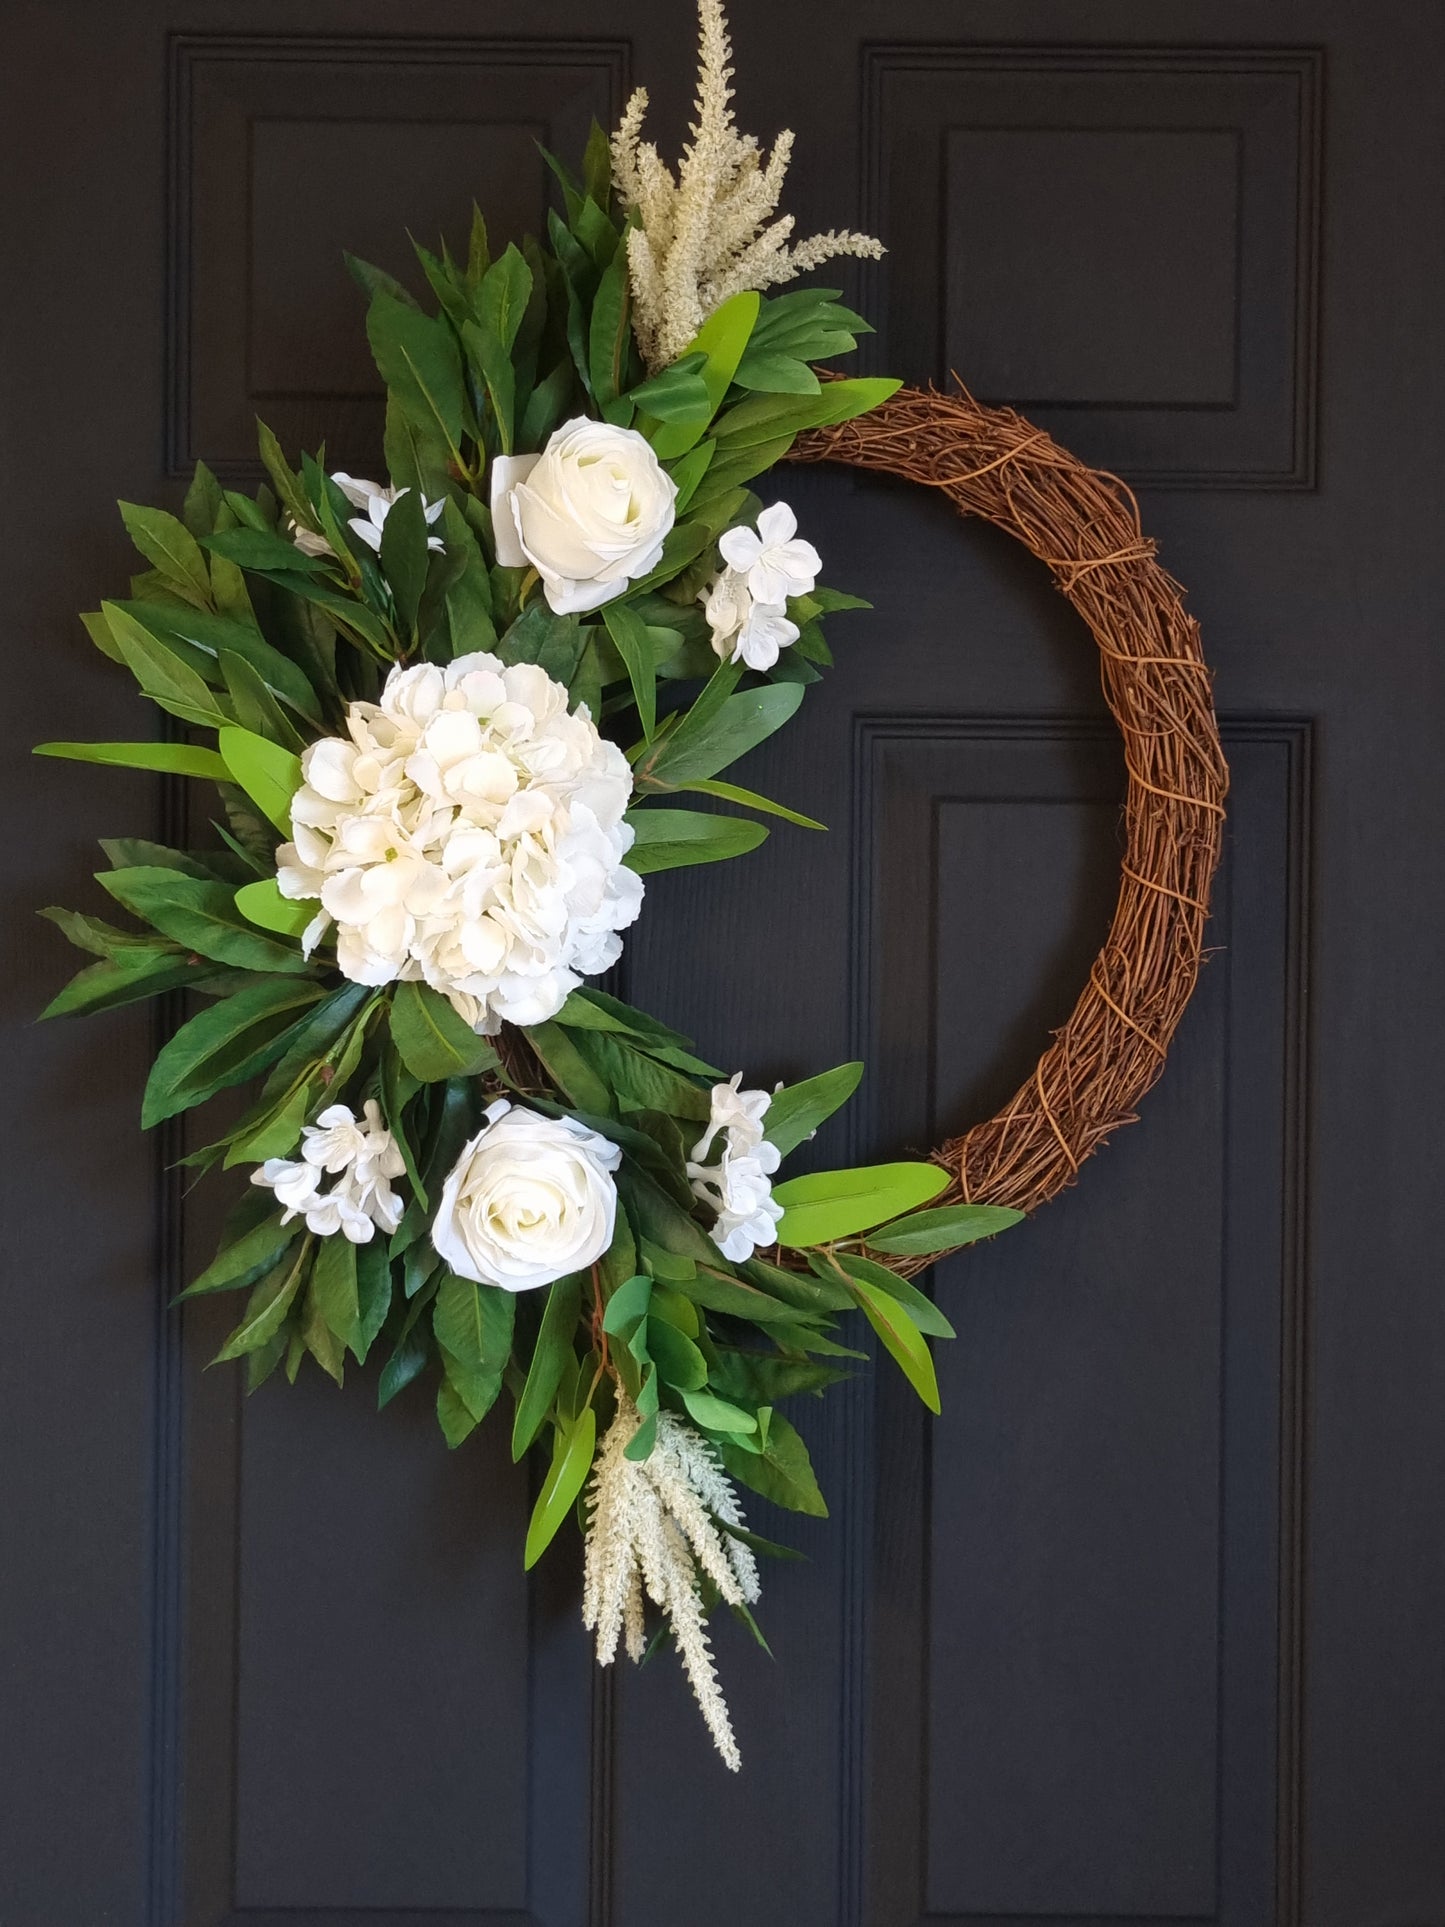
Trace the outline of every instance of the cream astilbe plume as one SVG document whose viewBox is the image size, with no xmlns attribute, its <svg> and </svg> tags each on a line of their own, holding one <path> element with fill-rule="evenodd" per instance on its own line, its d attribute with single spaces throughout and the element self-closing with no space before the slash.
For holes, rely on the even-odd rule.
<svg viewBox="0 0 1445 1927">
<path fill-rule="evenodd" d="M 756 138 L 738 133 L 731 105 L 731 47 L 721 0 L 699 0 L 700 54 L 696 117 L 675 178 L 653 145 L 639 138 L 649 96 L 643 88 L 632 94 L 612 142 L 614 187 L 623 205 L 638 218 L 627 239 L 635 335 L 647 367 L 654 372 L 680 357 L 708 315 L 733 294 L 786 282 L 838 255 L 879 257 L 884 251 L 879 241 L 858 233 L 834 230 L 792 244 L 793 216 L 775 216 L 792 150 L 793 133 L 781 132 L 765 162 Z"/>
<path fill-rule="evenodd" d="M 590 1487 L 583 1602 L 584 1625 L 595 1633 L 598 1664 L 612 1664 L 620 1641 L 635 1662 L 645 1654 L 644 1593 L 666 1614 L 686 1673 L 716 1747 L 731 1771 L 740 1768 L 740 1756 L 713 1662 L 697 1575 L 699 1565 L 728 1604 L 754 1603 L 760 1595 L 759 1575 L 751 1549 L 720 1527 L 741 1527 L 743 1519 L 734 1490 L 708 1443 L 673 1413 L 660 1413 L 652 1453 L 641 1463 L 628 1460 L 624 1451 L 642 1423 L 634 1404 L 619 1386 L 617 1412 L 598 1453 Z"/>
</svg>

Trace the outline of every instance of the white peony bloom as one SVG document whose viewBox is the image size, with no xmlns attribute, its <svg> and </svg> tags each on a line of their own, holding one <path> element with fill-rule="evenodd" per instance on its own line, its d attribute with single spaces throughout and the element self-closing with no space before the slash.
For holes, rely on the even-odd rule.
<svg viewBox="0 0 1445 1927">
<path fill-rule="evenodd" d="M 348 526 L 363 542 L 379 553 L 382 530 L 390 507 L 408 491 L 406 487 L 383 486 L 336 471 L 331 478 L 353 506 L 362 511 L 362 515 L 349 519 Z M 292 538 L 295 546 L 308 555 L 325 556 L 331 554 L 331 546 L 324 536 L 293 525 Z M 444 503 L 440 500 L 424 505 L 424 517 L 429 526 L 434 524 L 443 513 Z M 427 548 L 438 552 L 443 546 L 441 540 L 434 536 L 428 538 Z"/>
<path fill-rule="evenodd" d="M 756 531 L 743 525 L 726 531 L 719 539 L 719 549 L 725 562 L 745 578 L 748 591 L 755 602 L 779 608 L 790 598 L 812 593 L 822 561 L 816 549 L 807 541 L 795 540 L 797 525 L 795 514 L 787 504 L 779 501 L 760 512 Z"/>
<path fill-rule="evenodd" d="M 390 1234 L 399 1224 L 404 1207 L 388 1181 L 404 1172 L 404 1160 L 392 1134 L 385 1128 L 377 1101 L 367 1100 L 360 1123 L 347 1105 L 337 1104 L 320 1113 L 315 1124 L 304 1127 L 301 1160 L 270 1159 L 252 1173 L 251 1183 L 272 1189 L 285 1210 L 283 1222 L 302 1214 L 311 1233 L 326 1237 L 341 1230 L 352 1243 L 368 1243 L 378 1228 Z M 320 1189 L 323 1173 L 339 1180 L 325 1193 Z"/>
<path fill-rule="evenodd" d="M 763 671 L 774 666 L 782 649 L 797 641 L 800 628 L 787 617 L 785 606 L 754 601 L 743 573 L 729 567 L 720 572 L 700 595 L 712 633 L 711 638 L 713 649 L 722 660 L 743 661 L 753 670 Z"/>
<path fill-rule="evenodd" d="M 464 1148 L 446 1182 L 430 1235 L 435 1249 L 457 1275 L 515 1292 L 538 1288 L 594 1263 L 612 1244 L 617 1192 L 612 1175 L 622 1159 L 619 1148 L 571 1117 L 552 1119 L 499 1098 L 486 1108 L 486 1125 Z"/>
<path fill-rule="evenodd" d="M 290 900 L 316 898 L 337 927 L 337 963 L 345 976 L 368 985 L 419 979 L 447 996 L 473 1029 L 494 1033 L 503 1020 L 526 1026 L 552 1018 L 580 979 L 609 969 L 621 953 L 620 933 L 640 911 L 644 884 L 622 861 L 634 837 L 622 818 L 632 792 L 632 774 L 621 751 L 602 737 L 584 712 L 568 713 L 566 689 L 534 664 L 504 667 L 494 655 L 476 652 L 442 667 L 426 664 L 391 671 L 378 704 L 355 702 L 348 709 L 348 737 L 323 739 L 302 753 L 303 785 L 291 801 L 293 840 L 278 851 L 278 886 Z"/>
<path fill-rule="evenodd" d="M 712 1087 L 710 1119 L 706 1131 L 694 1146 L 686 1169 L 694 1194 L 715 1213 L 710 1235 L 725 1257 L 736 1263 L 751 1258 L 756 1247 L 771 1244 L 784 1208 L 772 1199 L 771 1176 L 780 1166 L 780 1152 L 763 1138 L 764 1118 L 772 1096 L 763 1090 L 740 1090 L 741 1072 L 728 1082 Z M 707 1162 L 717 1138 L 721 1137 L 721 1157 L 714 1163 Z"/>
<path fill-rule="evenodd" d="M 539 456 L 494 457 L 490 485 L 494 536 L 499 562 L 508 567 L 531 563 L 539 571 L 548 605 L 558 613 L 590 611 L 613 599 L 656 566 L 675 517 L 676 485 L 662 468 L 650 444 L 639 432 L 579 416 L 556 429 Z"/>
</svg>

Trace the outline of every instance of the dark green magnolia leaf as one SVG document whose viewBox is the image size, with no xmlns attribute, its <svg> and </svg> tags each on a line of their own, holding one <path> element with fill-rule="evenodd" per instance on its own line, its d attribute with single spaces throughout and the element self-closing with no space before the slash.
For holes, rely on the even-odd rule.
<svg viewBox="0 0 1445 1927">
<path fill-rule="evenodd" d="M 811 1516 L 828 1517 L 828 1510 L 816 1480 L 805 1443 L 788 1420 L 775 1412 L 770 1422 L 767 1443 L 761 1453 L 752 1453 L 727 1440 L 720 1441 L 717 1449 L 730 1476 L 783 1507 Z"/>
<path fill-rule="evenodd" d="M 528 1529 L 524 1557 L 524 1568 L 531 1571 L 550 1543 L 582 1491 L 592 1464 L 596 1442 L 596 1415 L 590 1404 L 570 1426 L 558 1428 L 554 1445 L 553 1460 L 537 1500 Z"/>
<path fill-rule="evenodd" d="M 209 533 L 215 528 L 217 517 L 222 508 L 223 498 L 221 488 L 214 474 L 204 462 L 197 463 L 183 503 L 182 518 L 188 531 L 196 537 Z"/>
<path fill-rule="evenodd" d="M 836 1111 L 852 1096 L 862 1077 L 864 1064 L 859 1061 L 839 1066 L 775 1093 L 769 1103 L 763 1122 L 764 1136 L 784 1155 L 795 1149 L 828 1117 Z"/>
<path fill-rule="evenodd" d="M 380 565 L 392 592 L 398 631 L 404 636 L 414 635 L 422 595 L 426 585 L 429 559 L 428 540 L 430 531 L 426 520 L 422 494 L 417 487 L 407 487 L 391 506 L 383 524 L 380 547 Z"/>
<path fill-rule="evenodd" d="M 357 1339 L 360 1315 L 357 1282 L 357 1247 L 345 1235 L 335 1234 L 320 1239 L 312 1270 L 310 1293 L 319 1314 L 342 1347 L 354 1350 Z"/>
<path fill-rule="evenodd" d="M 480 650 L 495 651 L 497 642 L 490 577 L 476 535 L 455 502 L 448 497 L 444 507 L 441 528 L 448 557 L 461 563 L 460 571 L 450 582 L 444 595 L 454 657 Z"/>
<path fill-rule="evenodd" d="M 395 1139 L 404 1161 L 408 1180 L 423 1207 L 429 1203 L 426 1188 L 422 1181 L 406 1118 L 407 1109 L 421 1087 L 420 1082 L 404 1066 L 396 1052 L 384 1051 L 381 1055 L 381 1104 L 386 1124 Z"/>
<path fill-rule="evenodd" d="M 509 244 L 503 254 L 485 272 L 478 287 L 476 305 L 478 316 L 493 332 L 505 352 L 510 354 L 518 335 L 532 288 L 532 274 L 524 258 L 515 245 Z"/>
<path fill-rule="evenodd" d="M 260 1349 L 272 1339 L 284 1322 L 304 1281 L 312 1255 L 312 1241 L 309 1237 L 284 1255 L 280 1263 L 256 1285 L 244 1316 L 211 1363 L 220 1363 Z"/>
<path fill-rule="evenodd" d="M 33 754 L 62 759 L 149 771 L 200 777 L 223 782 L 228 773 L 223 760 L 215 750 L 188 744 L 155 741 L 135 743 L 50 742 L 36 746 Z"/>
<path fill-rule="evenodd" d="M 512 1460 L 519 1461 L 535 1439 L 553 1403 L 567 1363 L 573 1358 L 573 1341 L 581 1312 L 583 1280 L 579 1273 L 557 1280 L 549 1289 L 527 1377 L 516 1410 L 512 1439 Z"/>
<path fill-rule="evenodd" d="M 300 1335 L 305 1348 L 339 1388 L 344 1382 L 345 1346 L 332 1329 L 326 1317 L 320 1297 L 314 1290 L 308 1290 L 300 1325 Z"/>
<path fill-rule="evenodd" d="M 706 779 L 684 786 L 689 792 L 700 793 L 781 818 L 795 825 L 817 831 L 825 831 L 827 826 L 786 806 L 741 786 L 730 784 L 717 779 Z"/>
<path fill-rule="evenodd" d="M 113 868 L 148 867 L 167 867 L 204 880 L 234 884 L 244 880 L 244 866 L 224 851 L 210 850 L 203 853 L 178 850 L 141 837 L 99 838 L 101 846 Z"/>
<path fill-rule="evenodd" d="M 305 739 L 255 669 L 243 658 L 229 651 L 223 651 L 218 660 L 232 712 L 239 726 L 276 743 L 294 753 L 305 747 Z"/>
<path fill-rule="evenodd" d="M 223 653 L 238 656 L 250 665 L 265 685 L 315 725 L 320 725 L 322 714 L 317 694 L 304 670 L 265 640 L 252 621 L 173 604 L 162 605 L 140 602 L 117 602 L 107 607 L 122 610 L 164 646 L 185 645 L 192 653 L 185 659 L 206 674 L 206 664 L 218 664 Z"/>
<path fill-rule="evenodd" d="M 282 978 L 253 983 L 199 1012 L 178 1030 L 157 1056 L 146 1085 L 142 1109 L 142 1125 L 147 1128 L 200 1102 L 217 1091 L 244 1081 L 280 1056 L 298 1011 L 321 997 L 320 986 Z"/>
<path fill-rule="evenodd" d="M 602 274 L 592 308 L 589 331 L 589 367 L 594 398 L 612 420 L 612 405 L 618 401 L 626 376 L 630 329 L 629 325 L 630 287 L 626 250 L 618 249 Z M 624 404 L 626 417 L 630 420 L 631 404 Z"/>
<path fill-rule="evenodd" d="M 267 575 L 277 572 L 299 577 L 311 575 L 324 578 L 329 572 L 327 560 L 306 554 L 287 537 L 264 525 L 260 527 L 249 526 L 219 531 L 205 538 L 202 546 L 210 553 L 221 555 L 243 569 Z"/>
<path fill-rule="evenodd" d="M 567 416 L 574 392 L 576 379 L 572 361 L 569 357 L 557 362 L 544 378 L 533 389 L 524 407 L 515 435 L 515 447 L 519 452 L 538 451 Z"/>
<path fill-rule="evenodd" d="M 697 492 L 717 451 L 718 444 L 709 438 L 669 464 L 669 471 L 678 491 L 675 506 L 676 515 L 682 516 L 688 509 Z"/>
<path fill-rule="evenodd" d="M 204 963 L 168 944 L 148 947 L 137 945 L 79 971 L 40 1014 L 42 1019 L 66 1015 L 87 1014 L 117 1008 L 174 990 L 203 986 L 229 974 L 223 966 Z"/>
<path fill-rule="evenodd" d="M 933 1362 L 922 1334 L 896 1296 L 870 1283 L 855 1278 L 852 1288 L 857 1302 L 884 1345 L 898 1364 L 924 1404 L 937 1415 L 942 1409 Z"/>
<path fill-rule="evenodd" d="M 185 1298 L 217 1291 L 246 1288 L 274 1267 L 287 1247 L 304 1228 L 299 1218 L 283 1225 L 280 1213 L 273 1213 L 233 1240 L 224 1243 L 211 1263 L 178 1297 Z"/>
<path fill-rule="evenodd" d="M 624 860 L 636 874 L 645 875 L 664 870 L 729 859 L 754 849 L 769 835 L 766 826 L 744 818 L 647 806 L 628 813 L 626 819 L 636 837 Z"/>
<path fill-rule="evenodd" d="M 433 1306 L 433 1332 L 445 1356 L 448 1379 L 474 1420 L 481 1421 L 496 1400 L 510 1353 L 516 1296 L 495 1286 L 478 1284 L 443 1269 Z"/>
<path fill-rule="evenodd" d="M 526 1036 L 556 1086 L 578 1110 L 606 1117 L 615 1115 L 616 1105 L 612 1091 L 569 1035 L 554 1022 L 527 1027 Z"/>
<path fill-rule="evenodd" d="M 445 997 L 421 983 L 407 982 L 396 985 L 390 1008 L 390 1036 L 407 1070 L 422 1083 L 477 1076 L 499 1062 L 492 1044 L 472 1031 Z"/>
<path fill-rule="evenodd" d="M 204 557 L 194 537 L 181 521 L 161 509 L 121 502 L 119 506 L 124 524 L 136 547 L 173 587 L 188 598 L 196 598 L 203 606 L 209 603 L 211 594 L 210 580 Z"/>
<path fill-rule="evenodd" d="M 852 1253 L 839 1253 L 811 1258 L 810 1262 L 820 1277 L 838 1278 L 841 1271 L 849 1281 L 867 1284 L 896 1299 L 920 1331 L 935 1337 L 954 1339 L 956 1333 L 951 1323 L 931 1300 L 913 1284 L 885 1267 Z"/>
<path fill-rule="evenodd" d="M 295 473 L 290 467 L 278 440 L 270 428 L 258 419 L 257 428 L 259 453 L 281 504 L 294 523 L 313 532 L 318 532 L 318 523 L 313 509 Z"/>
<path fill-rule="evenodd" d="M 141 867 L 100 874 L 97 879 L 113 897 L 136 915 L 188 950 L 241 969 L 293 975 L 305 974 L 308 967 L 300 952 L 255 929 L 237 909 L 233 890 L 228 885 L 203 881 L 166 868 Z"/>
<path fill-rule="evenodd" d="M 218 744 L 221 755 L 232 778 L 277 829 L 289 837 L 291 827 L 290 802 L 302 782 L 301 762 L 293 753 L 248 730 L 232 726 L 219 730 Z"/>
<path fill-rule="evenodd" d="M 425 315 L 383 288 L 373 294 L 366 321 L 368 338 L 378 371 L 409 417 L 440 434 L 460 472 L 467 472 L 461 454 L 465 401 L 461 362 L 453 332 L 443 320 Z"/>
<path fill-rule="evenodd" d="M 424 1317 L 436 1292 L 434 1286 L 422 1288 L 410 1306 L 391 1354 L 381 1373 L 378 1386 L 378 1409 L 382 1408 L 422 1373 L 431 1356 L 430 1321 Z"/>
<path fill-rule="evenodd" d="M 656 722 L 656 675 L 648 627 L 633 607 L 621 600 L 604 604 L 602 611 L 604 624 L 627 669 L 645 741 L 652 739 Z"/>
<path fill-rule="evenodd" d="M 379 1233 L 370 1241 L 355 1248 L 358 1292 L 358 1317 L 351 1348 L 359 1364 L 364 1364 L 373 1343 L 383 1327 L 391 1304 L 393 1284 L 391 1268 L 383 1239 Z"/>
<path fill-rule="evenodd" d="M 495 651 L 505 664 L 536 663 L 554 680 L 567 686 L 576 672 L 586 638 L 580 619 L 576 614 L 557 615 L 539 595 L 501 636 Z"/>
<path fill-rule="evenodd" d="M 220 728 L 228 719 L 220 699 L 182 653 L 186 645 L 173 645 L 156 637 L 119 604 L 106 602 L 101 607 L 121 655 L 145 694 L 157 705 L 182 720 L 199 726 Z"/>
<path fill-rule="evenodd" d="M 126 931 L 95 917 L 56 906 L 50 906 L 37 911 L 38 915 L 55 924 L 74 946 L 97 956 L 111 958 L 131 949 L 142 948 L 154 953 L 158 940 L 148 932 Z M 174 950 L 174 946 L 164 945 L 166 949 Z"/>
<path fill-rule="evenodd" d="M 808 1174 L 774 1187 L 773 1198 L 786 1208 L 777 1229 L 778 1243 L 792 1247 L 811 1247 L 848 1237 L 891 1218 L 936 1196 L 948 1184 L 948 1173 L 931 1163 L 905 1161 L 868 1167 Z"/>
<path fill-rule="evenodd" d="M 715 710 L 698 722 L 699 702 L 677 727 L 661 738 L 640 760 L 635 770 L 640 787 L 679 787 L 714 776 L 747 753 L 791 719 L 801 703 L 803 692 L 800 686 L 768 685 L 728 695 Z"/>
<path fill-rule="evenodd" d="M 653 1059 L 616 1033 L 585 1031 L 578 1034 L 575 1046 L 624 1110 L 649 1110 L 700 1122 L 710 1116 L 710 1094 L 706 1088 Z"/>
<path fill-rule="evenodd" d="M 871 1248 L 892 1254 L 931 1255 L 948 1252 L 994 1235 L 1022 1221 L 1025 1214 L 1012 1209 L 986 1205 L 962 1204 L 916 1213 L 870 1231 L 867 1241 Z"/>
</svg>

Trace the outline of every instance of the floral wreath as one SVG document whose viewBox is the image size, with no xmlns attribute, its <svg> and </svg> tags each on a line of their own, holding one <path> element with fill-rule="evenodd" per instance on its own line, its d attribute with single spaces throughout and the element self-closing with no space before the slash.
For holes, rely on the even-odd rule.
<svg viewBox="0 0 1445 1927">
<path fill-rule="evenodd" d="M 529 1569 L 575 1511 L 585 1533 L 583 1615 L 602 1665 L 671 1637 L 722 1759 L 741 1763 L 706 1632 L 720 1603 L 757 1629 L 758 1554 L 780 1550 L 747 1531 L 738 1486 L 802 1513 L 826 1513 L 803 1440 L 779 1406 L 842 1378 L 858 1354 L 837 1339 L 837 1315 L 859 1310 L 931 1411 L 940 1405 L 928 1342 L 953 1328 L 909 1276 L 934 1258 L 1018 1223 L 1021 1211 L 970 1200 L 968 1155 L 776 1179 L 782 1160 L 853 1094 L 863 1066 L 849 1063 L 769 1093 L 702 1060 L 689 1039 L 594 985 L 619 958 L 652 872 L 744 856 L 767 836 L 766 816 L 811 833 L 823 825 L 722 775 L 787 721 L 831 661 L 822 619 L 865 604 L 817 581 L 823 563 L 784 502 L 764 508 L 747 487 L 808 435 L 807 454 L 826 456 L 900 385 L 817 373 L 869 329 L 830 289 L 765 293 L 836 256 L 878 256 L 877 241 L 845 231 L 796 242 L 778 207 L 793 136 L 764 153 L 733 122 L 727 30 L 719 0 L 702 0 L 698 117 L 675 175 L 640 134 L 648 96 L 635 92 L 612 139 L 594 125 L 579 181 L 548 154 L 562 192 L 547 235 L 492 256 L 479 212 L 463 258 L 416 249 L 435 306 L 360 261 L 370 345 L 387 390 L 384 486 L 287 457 L 261 426 L 267 485 L 250 498 L 198 467 L 181 515 L 120 505 L 147 570 L 85 622 L 92 638 L 180 728 L 150 743 L 50 743 L 41 753 L 209 781 L 220 797 L 215 847 L 183 851 L 134 838 L 108 839 L 101 885 L 139 928 L 60 908 L 46 912 L 93 961 L 51 1003 L 45 1015 L 96 1011 L 186 990 L 203 1000 L 155 1057 L 141 1105 L 147 1127 L 260 1078 L 251 1108 L 185 1165 L 248 1171 L 213 1260 L 182 1294 L 249 1293 L 217 1360 L 246 1360 L 248 1390 L 311 1359 L 340 1385 L 346 1360 L 380 1355 L 379 1404 L 430 1376 L 441 1431 L 457 1447 L 509 1392 L 514 1459 L 540 1445 L 548 1458 L 525 1541 Z M 1198 960 L 1198 931 L 1158 1037 L 1101 991 L 1159 1059 Z M 1218 838 L 1192 841 L 1206 893 Z M 967 509 L 969 474 L 933 478 Z M 1040 1080 L 1047 1122 L 1078 1169 Z"/>
</svg>

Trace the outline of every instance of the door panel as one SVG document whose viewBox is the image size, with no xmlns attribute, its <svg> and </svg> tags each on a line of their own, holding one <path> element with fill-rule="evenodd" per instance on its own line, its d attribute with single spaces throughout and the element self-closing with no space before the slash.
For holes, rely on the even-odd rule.
<svg viewBox="0 0 1445 1927">
<path fill-rule="evenodd" d="M 932 1284 L 960 1337 L 940 1350 L 941 1421 L 871 1371 L 800 1412 L 833 1518 L 749 1517 L 806 1555 L 765 1574 L 766 1657 L 731 1623 L 716 1638 L 746 1764 L 736 1780 L 719 1768 L 671 1660 L 596 1678 L 578 1621 L 576 1542 L 519 1571 L 533 1477 L 492 1428 L 449 1455 L 419 1393 L 376 1415 L 371 1382 L 241 1390 L 213 1356 L 227 1309 L 169 1301 L 208 1252 L 224 1197 L 179 1182 L 180 1131 L 140 1136 L 137 1098 L 155 1036 L 145 1011 L 35 1029 L 67 960 L 33 907 L 88 899 L 96 833 L 181 833 L 183 801 L 138 776 L 29 763 L 32 739 L 143 734 L 152 722 L 73 621 L 127 573 L 113 498 L 176 500 L 194 459 L 250 481 L 253 414 L 354 472 L 378 472 L 379 406 L 343 248 L 405 271 L 406 233 L 456 232 L 476 194 L 499 241 L 538 225 L 549 188 L 536 140 L 567 153 L 645 77 L 665 153 L 682 139 L 693 81 L 688 9 L 651 0 L 592 6 L 326 0 L 144 0 L 107 10 L 59 0 L 7 14 L 4 230 L 12 690 L 3 1007 L 10 1078 L 0 1617 L 6 1764 L 0 1902 L 4 1926 L 696 1927 L 1216 1921 L 1223 1927 L 1372 1927 L 1445 1917 L 1441 1307 L 1431 1206 L 1438 1193 L 1439 732 L 1441 727 L 1438 283 L 1443 25 L 1433 9 L 1329 0 L 995 0 L 733 6 L 742 124 L 799 134 L 789 205 L 802 229 L 861 224 L 892 249 L 852 290 L 879 323 L 868 365 L 1017 405 L 1087 459 L 1123 472 L 1205 629 L 1234 780 L 1207 968 L 1158 1088 L 1073 1188 L 1012 1239 L 937 1266 Z M 876 605 L 833 626 L 838 667 L 739 777 L 825 820 L 825 838 L 782 825 L 744 862 L 653 878 L 623 965 L 628 993 L 758 1081 L 867 1057 L 863 1093 L 808 1149 L 820 1163 L 927 1145 L 1005 1100 L 1069 1010 L 1112 907 L 1123 774 L 1088 635 L 1033 560 L 922 489 L 811 467 L 771 477 L 839 582 Z"/>
</svg>

